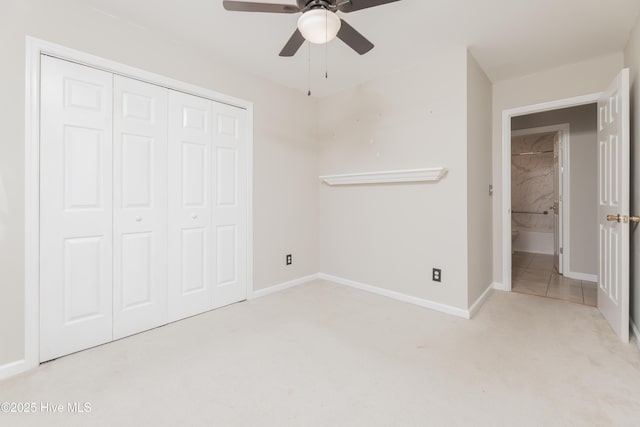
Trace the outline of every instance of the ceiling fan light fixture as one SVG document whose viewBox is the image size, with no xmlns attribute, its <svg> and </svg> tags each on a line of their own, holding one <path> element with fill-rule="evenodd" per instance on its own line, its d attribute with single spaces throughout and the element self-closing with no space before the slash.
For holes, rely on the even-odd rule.
<svg viewBox="0 0 640 427">
<path fill-rule="evenodd" d="M 322 8 L 309 10 L 301 15 L 298 21 L 298 28 L 306 40 L 315 44 L 324 44 L 334 39 L 337 35 L 341 27 L 341 19 L 334 13 Z"/>
</svg>

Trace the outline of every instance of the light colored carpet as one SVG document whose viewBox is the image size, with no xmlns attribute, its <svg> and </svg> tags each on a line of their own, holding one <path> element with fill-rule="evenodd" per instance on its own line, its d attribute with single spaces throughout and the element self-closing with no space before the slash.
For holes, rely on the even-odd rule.
<svg viewBox="0 0 640 427">
<path fill-rule="evenodd" d="M 327 282 L 318 281 L 253 301 L 238 304 L 56 360 L 36 370 L 0 383 L 0 401 L 49 403 L 91 402 L 89 414 L 0 414 L 0 425 L 103 426 L 439 426 L 640 425 L 640 352 L 634 344 L 622 345 L 595 308 L 513 293 L 494 292 L 471 322 Z"/>
</svg>

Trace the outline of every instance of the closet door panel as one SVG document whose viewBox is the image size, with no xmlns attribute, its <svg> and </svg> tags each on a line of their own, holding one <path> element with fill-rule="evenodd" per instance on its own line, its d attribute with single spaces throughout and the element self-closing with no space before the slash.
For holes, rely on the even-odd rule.
<svg viewBox="0 0 640 427">
<path fill-rule="evenodd" d="M 47 56 L 42 56 L 41 69 L 40 206 L 40 360 L 44 361 L 110 341 L 112 337 L 112 83 L 112 74 Z"/>
<path fill-rule="evenodd" d="M 247 279 L 247 258 L 246 254 L 247 244 L 247 183 L 248 151 L 247 114 L 246 110 L 218 103 L 213 103 L 214 129 L 213 141 L 214 145 L 213 162 L 215 169 L 213 181 L 213 213 L 214 237 L 216 252 L 213 259 L 215 275 L 213 289 L 213 307 L 219 307 L 246 299 Z"/>
<path fill-rule="evenodd" d="M 115 75 L 114 80 L 114 264 L 114 322 L 113 327 L 115 339 L 160 326 L 168 321 L 167 294 L 167 157 L 168 152 L 167 131 L 167 110 L 168 90 L 154 85 Z"/>
<path fill-rule="evenodd" d="M 65 318 L 70 322 L 76 322 L 86 320 L 101 314 L 101 266 L 104 255 L 105 242 L 102 236 L 95 237 L 84 237 L 68 238 L 64 240 L 64 292 Z"/>
<path fill-rule="evenodd" d="M 181 179 L 182 207 L 187 208 L 192 208 L 207 209 L 207 199 L 206 191 L 208 187 L 208 164 L 207 160 L 209 149 L 209 144 L 194 143 L 186 141 L 181 141 L 181 163 L 180 167 L 181 173 Z"/>
<path fill-rule="evenodd" d="M 190 227 L 181 229 L 182 237 L 180 244 L 182 251 L 182 258 L 180 263 L 181 271 L 181 294 L 185 296 L 195 293 L 207 292 L 207 259 L 208 255 L 207 246 L 207 229 L 203 227 L 192 228 Z"/>
<path fill-rule="evenodd" d="M 212 139 L 211 122 L 211 101 L 171 90 L 169 96 L 169 320 L 176 320 L 203 312 L 211 309 L 211 260 L 213 252 L 211 214 L 212 210 L 211 195 L 211 143 Z"/>
</svg>

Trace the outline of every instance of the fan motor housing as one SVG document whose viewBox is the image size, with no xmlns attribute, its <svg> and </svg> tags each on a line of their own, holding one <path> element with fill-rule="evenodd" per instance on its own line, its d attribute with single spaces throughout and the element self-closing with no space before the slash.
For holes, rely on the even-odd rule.
<svg viewBox="0 0 640 427">
<path fill-rule="evenodd" d="M 336 11 L 337 7 L 332 0 L 297 0 L 297 3 L 301 10 L 303 12 L 314 9 L 319 8 L 328 9 L 326 10 Z"/>
</svg>

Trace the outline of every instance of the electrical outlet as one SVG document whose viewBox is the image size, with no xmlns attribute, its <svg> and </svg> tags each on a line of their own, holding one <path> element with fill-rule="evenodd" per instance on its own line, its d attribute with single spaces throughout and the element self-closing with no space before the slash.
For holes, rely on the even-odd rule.
<svg viewBox="0 0 640 427">
<path fill-rule="evenodd" d="M 292 263 L 292 254 L 287 254 L 286 257 L 286 265 L 291 265 Z"/>
<path fill-rule="evenodd" d="M 442 274 L 441 269 L 433 268 L 432 273 L 432 280 L 436 282 L 441 282 Z"/>
</svg>

